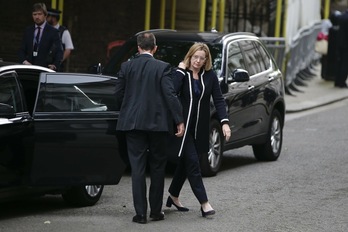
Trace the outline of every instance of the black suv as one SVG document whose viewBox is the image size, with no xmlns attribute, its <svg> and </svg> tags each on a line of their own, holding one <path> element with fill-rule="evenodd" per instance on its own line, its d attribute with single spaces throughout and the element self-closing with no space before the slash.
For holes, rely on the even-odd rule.
<svg viewBox="0 0 348 232">
<path fill-rule="evenodd" d="M 181 32 L 173 30 L 150 30 L 155 34 L 158 47 L 155 57 L 171 64 L 176 68 L 194 42 L 204 42 L 209 46 L 212 56 L 213 68 L 220 79 L 220 85 L 227 104 L 232 135 L 230 141 L 225 142 L 222 135 L 221 128 L 212 105 L 211 112 L 210 152 L 202 155 L 201 166 L 202 174 L 206 176 L 216 175 L 221 165 L 223 151 L 251 144 L 256 159 L 264 161 L 276 161 L 281 151 L 285 110 L 283 77 L 274 59 L 260 39 L 251 33 L 231 33 L 227 34 L 214 32 Z M 122 62 L 132 59 L 137 54 L 136 35 L 123 44 L 102 70 L 103 74 L 116 76 Z"/>
</svg>

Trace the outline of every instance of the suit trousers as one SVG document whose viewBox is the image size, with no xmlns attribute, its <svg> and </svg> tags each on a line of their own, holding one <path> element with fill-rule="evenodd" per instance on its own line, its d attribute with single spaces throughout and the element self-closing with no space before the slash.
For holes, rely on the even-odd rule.
<svg viewBox="0 0 348 232">
<path fill-rule="evenodd" d="M 151 213 L 155 214 L 159 214 L 162 210 L 164 186 L 166 162 L 167 162 L 166 147 L 168 139 L 168 132 L 158 132 L 133 130 L 126 132 L 127 147 L 130 165 L 131 167 L 133 201 L 133 203 L 137 215 L 147 215 L 147 210 L 146 175 L 146 171 L 147 163 L 149 166 L 150 176 L 149 201 Z"/>
<path fill-rule="evenodd" d="M 169 193 L 175 197 L 178 197 L 186 179 L 187 178 L 190 184 L 192 190 L 194 194 L 198 200 L 200 204 L 207 202 L 208 200 L 205 188 L 203 182 L 201 173 L 199 160 L 199 156 L 197 152 L 192 134 L 188 133 L 186 136 L 186 138 L 182 153 L 179 160 L 173 179 L 169 188 Z"/>
<path fill-rule="evenodd" d="M 348 48 L 340 48 L 340 52 L 339 59 L 338 63 L 337 76 L 335 80 L 335 86 L 344 87 L 348 86 L 347 85 L 346 80 L 347 80 L 348 70 Z"/>
</svg>

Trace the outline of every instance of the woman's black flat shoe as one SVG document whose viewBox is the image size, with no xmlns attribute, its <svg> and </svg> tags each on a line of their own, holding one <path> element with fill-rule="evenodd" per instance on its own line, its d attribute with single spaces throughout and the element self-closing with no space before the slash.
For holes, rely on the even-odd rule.
<svg viewBox="0 0 348 232">
<path fill-rule="evenodd" d="M 210 216 L 215 214 L 215 210 L 211 210 L 206 212 L 204 211 L 203 210 L 201 206 L 201 209 L 202 217 Z"/>
<path fill-rule="evenodd" d="M 175 204 L 171 197 L 169 195 L 166 203 L 167 208 L 168 207 L 171 207 L 173 204 L 177 209 L 179 211 L 185 212 L 189 211 L 189 209 L 185 207 L 181 207 Z"/>
</svg>

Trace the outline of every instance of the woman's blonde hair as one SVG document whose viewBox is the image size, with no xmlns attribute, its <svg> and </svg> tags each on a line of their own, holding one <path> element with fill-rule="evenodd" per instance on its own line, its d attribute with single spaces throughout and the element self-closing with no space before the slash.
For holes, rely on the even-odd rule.
<svg viewBox="0 0 348 232">
<path fill-rule="evenodd" d="M 204 51 L 206 56 L 205 59 L 203 67 L 206 72 L 212 68 L 212 61 L 210 52 L 209 48 L 206 44 L 197 42 L 192 45 L 186 55 L 183 62 L 187 66 L 185 67 L 190 67 L 191 59 L 195 52 L 198 51 Z"/>
</svg>

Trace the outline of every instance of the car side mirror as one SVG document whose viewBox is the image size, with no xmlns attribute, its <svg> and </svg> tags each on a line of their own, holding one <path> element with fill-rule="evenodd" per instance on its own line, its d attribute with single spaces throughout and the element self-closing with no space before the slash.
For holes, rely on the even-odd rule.
<svg viewBox="0 0 348 232">
<path fill-rule="evenodd" d="M 0 103 L 0 118 L 14 118 L 15 116 L 15 112 L 14 108 L 10 105 L 4 103 Z"/>
<path fill-rule="evenodd" d="M 231 77 L 229 78 L 231 81 L 232 82 L 246 82 L 250 80 L 250 77 L 247 71 L 243 69 L 236 69 L 231 73 Z"/>
</svg>

